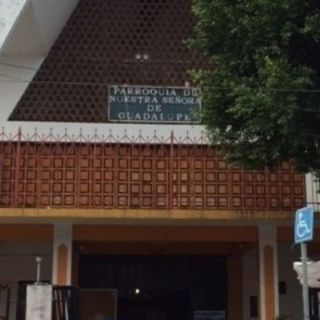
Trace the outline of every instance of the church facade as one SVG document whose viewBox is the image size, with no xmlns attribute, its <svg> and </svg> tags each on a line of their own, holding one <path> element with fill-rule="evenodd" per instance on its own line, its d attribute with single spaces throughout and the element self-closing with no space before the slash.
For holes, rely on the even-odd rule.
<svg viewBox="0 0 320 320">
<path fill-rule="evenodd" d="M 0 149 L 0 279 L 2 285 L 0 310 L 7 320 L 24 319 L 24 285 L 35 280 L 35 257 L 42 257 L 42 280 L 57 286 L 72 287 L 77 297 L 77 317 L 83 320 L 98 319 L 208 319 L 245 320 L 250 319 L 273 320 L 279 313 L 298 320 L 302 312 L 301 288 L 291 265 L 300 255 L 292 246 L 294 212 L 309 202 L 317 202 L 317 194 L 310 177 L 294 171 L 290 163 L 283 163 L 273 171 L 265 169 L 257 171 L 230 166 L 224 158 L 220 148 L 210 144 L 197 113 L 201 105 L 201 89 L 193 85 L 188 75 L 190 70 L 206 66 L 205 59 L 187 48 L 184 42 L 191 34 L 194 21 L 190 1 L 98 0 L 76 0 L 69 17 L 43 58 L 9 54 L 0 56 L 0 87 L 4 108 L 1 114 Z M 310 255 L 317 257 L 319 236 L 315 231 L 315 240 L 310 246 Z M 16 47 L 7 45 L 8 53 Z M 11 299 L 6 299 L 9 288 Z"/>
</svg>

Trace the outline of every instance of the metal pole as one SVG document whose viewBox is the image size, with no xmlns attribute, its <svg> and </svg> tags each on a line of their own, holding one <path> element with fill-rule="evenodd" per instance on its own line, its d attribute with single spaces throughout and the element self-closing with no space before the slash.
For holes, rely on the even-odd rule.
<svg viewBox="0 0 320 320">
<path fill-rule="evenodd" d="M 40 284 L 41 276 L 41 266 L 42 258 L 40 257 L 36 257 L 37 269 L 36 280 L 36 284 Z"/>
<path fill-rule="evenodd" d="M 303 319 L 306 320 L 310 320 L 309 307 L 309 301 L 308 282 L 308 278 L 307 259 L 307 247 L 306 243 L 302 242 L 301 245 L 301 252 L 302 272 L 302 277 L 303 283 L 302 281 L 303 293 Z"/>
</svg>

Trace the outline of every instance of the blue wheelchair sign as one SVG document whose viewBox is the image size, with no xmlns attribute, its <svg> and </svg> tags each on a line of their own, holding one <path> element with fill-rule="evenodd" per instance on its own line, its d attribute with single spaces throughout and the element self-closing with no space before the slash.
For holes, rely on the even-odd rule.
<svg viewBox="0 0 320 320">
<path fill-rule="evenodd" d="M 305 207 L 296 211 L 295 220 L 295 227 L 294 231 L 295 239 L 295 243 L 303 243 L 301 242 L 309 241 L 313 239 L 313 233 L 314 215 L 313 208 L 309 207 Z"/>
</svg>

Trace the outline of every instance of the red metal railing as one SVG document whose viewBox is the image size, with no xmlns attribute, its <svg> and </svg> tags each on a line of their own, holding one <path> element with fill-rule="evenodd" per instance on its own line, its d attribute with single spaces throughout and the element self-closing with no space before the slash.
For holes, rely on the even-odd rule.
<svg viewBox="0 0 320 320">
<path fill-rule="evenodd" d="M 55 137 L 50 133 L 47 137 L 36 135 L 25 137 L 20 132 L 14 136 L 8 136 L 1 132 L 0 137 L 0 150 L 1 158 L 0 207 L 26 207 L 101 208 L 188 209 L 276 210 L 292 210 L 305 204 L 305 193 L 304 176 L 294 171 L 289 163 L 284 163 L 275 171 L 246 171 L 241 168 L 233 168 L 228 165 L 220 154 L 218 148 L 202 144 L 194 144 L 192 138 L 176 145 L 177 139 L 172 135 L 167 138 L 159 138 L 157 143 L 131 141 L 127 143 L 117 137 L 85 137 L 80 133 L 78 137 Z"/>
</svg>

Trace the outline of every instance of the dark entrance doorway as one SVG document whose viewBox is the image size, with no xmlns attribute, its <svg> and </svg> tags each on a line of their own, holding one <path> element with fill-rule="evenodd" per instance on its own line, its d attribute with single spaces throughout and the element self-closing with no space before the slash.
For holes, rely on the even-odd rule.
<svg viewBox="0 0 320 320">
<path fill-rule="evenodd" d="M 310 320 L 320 320 L 320 307 L 319 309 L 320 303 L 320 289 L 318 288 L 310 288 L 309 291 L 309 304 Z"/>
<path fill-rule="evenodd" d="M 190 307 L 190 298 L 188 290 L 166 290 L 168 291 L 157 292 L 153 292 L 146 294 L 142 293 L 132 297 L 120 297 L 118 304 L 118 319 L 121 320 L 129 319 L 136 320 L 154 320 L 164 320 L 168 319 L 175 320 L 180 320 L 189 319 Z"/>
<path fill-rule="evenodd" d="M 113 289 L 117 291 L 117 320 L 193 320 L 195 311 L 204 310 L 218 310 L 225 311 L 227 302 L 227 284 L 226 257 L 216 256 L 168 256 L 154 255 L 150 256 L 120 255 L 81 255 L 79 261 L 79 286 L 83 289 Z M 113 320 L 113 315 L 107 315 L 106 319 Z"/>
</svg>

